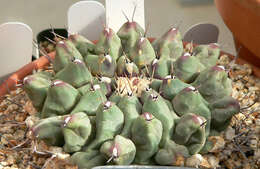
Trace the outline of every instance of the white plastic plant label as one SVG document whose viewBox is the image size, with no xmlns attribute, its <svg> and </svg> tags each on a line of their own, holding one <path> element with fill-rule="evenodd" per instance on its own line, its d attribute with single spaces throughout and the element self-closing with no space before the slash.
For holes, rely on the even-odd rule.
<svg viewBox="0 0 260 169">
<path fill-rule="evenodd" d="M 71 6 L 68 11 L 68 29 L 69 33 L 78 33 L 84 36 L 88 39 L 91 40 L 96 40 L 99 38 L 100 34 L 103 29 L 103 25 L 105 24 L 105 10 L 104 6 L 100 3 L 96 1 L 79 1 Z"/>
<path fill-rule="evenodd" d="M 30 27 L 27 25 L 23 23 L 17 22 L 9 22 L 1 25 L 0 26 L 0 61 L 1 59 L 0 66 L 0 78 L 2 78 L 18 70 L 18 69 L 31 62 L 32 56 L 32 52 L 33 46 L 32 48 L 33 33 Z"/>
<path fill-rule="evenodd" d="M 145 29 L 145 25 L 144 6 L 144 0 L 106 0 L 106 17 L 107 25 L 111 28 L 116 32 L 117 32 L 124 23 L 128 21 L 127 20 L 125 17 L 123 13 L 125 13 L 130 22 L 131 21 L 133 20 L 137 22 Z M 133 9 L 137 8 L 136 9 L 136 10 Z"/>
</svg>

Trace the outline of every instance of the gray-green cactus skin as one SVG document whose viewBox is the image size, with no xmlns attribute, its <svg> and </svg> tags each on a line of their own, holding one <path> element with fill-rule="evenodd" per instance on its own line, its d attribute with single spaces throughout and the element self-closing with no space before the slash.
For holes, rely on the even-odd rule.
<svg viewBox="0 0 260 169">
<path fill-rule="evenodd" d="M 182 38 L 181 34 L 179 30 L 175 28 L 172 28 L 168 30 L 161 38 L 157 39 L 153 42 L 153 46 L 159 58 L 172 58 L 173 60 L 177 60 L 183 53 L 184 49 L 183 48 Z"/>
<path fill-rule="evenodd" d="M 232 87 L 231 80 L 229 79 L 227 74 L 225 70 L 222 66 L 213 66 L 201 72 L 199 76 L 197 78 L 192 84 L 194 87 L 197 87 L 201 95 L 209 102 L 214 102 L 214 101 L 222 98 L 225 96 L 230 96 L 232 92 Z"/>
<path fill-rule="evenodd" d="M 129 21 L 122 25 L 122 26 L 117 33 L 118 36 L 120 37 L 124 52 L 128 54 L 131 49 L 134 48 L 135 45 L 139 38 L 140 39 L 143 35 L 144 37 L 144 29 L 136 22 L 132 21 L 132 22 Z"/>
<path fill-rule="evenodd" d="M 87 66 L 92 73 L 92 75 L 97 76 L 113 77 L 116 69 L 116 61 L 109 55 L 107 55 L 101 54 L 97 55 L 90 54 L 85 57 L 85 61 Z"/>
<path fill-rule="evenodd" d="M 173 108 L 173 105 L 172 104 L 169 100 L 165 99 L 164 100 L 164 101 L 167 105 L 171 113 L 173 121 L 174 121 L 174 124 L 177 123 L 180 118 L 175 112 Z"/>
<path fill-rule="evenodd" d="M 208 136 L 210 131 L 211 115 L 211 113 L 208 107 L 208 104 L 206 100 L 202 97 L 197 89 L 191 86 L 191 87 L 184 88 L 181 92 L 178 93 L 172 101 L 172 104 L 174 109 L 179 116 L 182 116 L 189 113 L 193 113 L 200 116 L 204 117 L 207 120 L 206 125 L 206 136 Z"/>
<path fill-rule="evenodd" d="M 211 67 L 216 65 L 220 54 L 220 49 L 218 44 L 212 43 L 208 45 L 200 45 L 196 46 L 193 50 L 193 55 L 197 58 L 198 58 L 201 63 L 207 68 Z"/>
<path fill-rule="evenodd" d="M 147 38 L 143 37 L 139 38 L 141 39 L 138 39 L 134 47 L 130 49 L 129 54 L 129 58 L 136 64 L 138 68 L 144 68 L 144 67 L 149 65 L 156 57 L 155 52 L 150 42 Z"/>
<path fill-rule="evenodd" d="M 83 60 L 83 58 L 79 51 L 77 49 L 74 45 L 70 40 L 66 40 L 62 41 L 59 41 L 56 46 L 56 53 L 55 58 L 53 64 L 53 68 L 55 72 L 58 72 L 64 68 L 67 64 L 71 62 L 75 59 L 78 59 Z"/>
<path fill-rule="evenodd" d="M 168 65 L 168 60 L 164 58 L 160 58 L 158 61 L 158 59 L 154 59 L 150 66 L 149 67 L 149 73 L 150 77 L 153 77 L 157 79 L 162 79 L 170 74 L 170 71 Z"/>
<path fill-rule="evenodd" d="M 171 141 L 168 141 L 163 149 L 158 149 L 160 150 L 156 153 L 155 160 L 157 164 L 165 166 L 175 165 L 180 158 L 183 159 L 184 159 L 190 156 L 189 153 L 188 149 L 185 146 L 176 144 L 174 141 L 170 140 Z"/>
<path fill-rule="evenodd" d="M 106 101 L 108 100 L 101 90 L 101 89 L 99 85 L 94 85 L 91 89 L 82 96 L 79 101 L 75 107 L 71 112 L 71 114 L 77 113 L 79 112 L 83 112 L 87 114 L 89 116 L 95 116 L 97 112 L 100 105 Z"/>
<path fill-rule="evenodd" d="M 44 74 L 42 75 L 38 73 L 25 77 L 23 81 L 24 86 L 24 90 L 25 90 L 28 96 L 32 102 L 33 106 L 35 107 L 37 111 L 41 111 L 47 95 L 48 90 L 51 84 L 51 80 L 47 77 L 44 76 Z"/>
<path fill-rule="evenodd" d="M 41 114 L 41 118 L 44 118 L 53 116 L 69 114 L 72 109 L 80 99 L 80 95 L 77 89 L 76 89 L 69 84 L 64 82 L 60 80 L 54 80 L 48 90 L 47 95 L 47 97 L 44 103 L 44 105 Z"/>
<path fill-rule="evenodd" d="M 73 87 L 78 88 L 92 81 L 92 76 L 85 64 L 84 62 L 78 59 L 73 60 L 75 61 L 69 63 L 60 71 L 55 75 L 55 79 L 58 79 L 63 81 L 72 85 Z"/>
<path fill-rule="evenodd" d="M 106 141 L 114 138 L 116 136 L 115 135 L 119 134 L 122 129 L 124 121 L 124 116 L 122 111 L 113 103 L 109 101 L 108 101 L 103 104 L 100 105 L 96 115 L 96 133 L 95 140 L 94 140 L 87 146 L 85 150 L 91 150 L 100 148 L 101 145 Z"/>
<path fill-rule="evenodd" d="M 124 126 L 120 134 L 121 135 L 127 138 L 130 138 L 131 134 L 131 128 L 134 121 L 138 118 L 141 113 L 142 109 L 142 106 L 137 97 L 130 93 L 129 94 L 122 97 L 118 103 L 118 106 L 124 114 L 124 120 L 125 118 Z"/>
<path fill-rule="evenodd" d="M 131 135 L 132 135 L 131 139 L 134 143 L 136 146 L 136 150 L 137 150 L 135 159 L 134 163 L 139 164 L 149 164 L 151 159 L 150 158 L 157 152 L 159 148 L 159 144 L 162 137 L 163 127 L 162 128 L 162 123 L 151 114 L 149 112 L 145 112 L 136 119 L 133 124 L 131 131 Z"/>
<path fill-rule="evenodd" d="M 64 123 L 62 127 L 63 137 L 64 135 L 65 144 L 63 147 L 64 151 L 67 152 L 75 152 L 80 151 L 87 141 L 91 133 L 92 125 L 91 127 L 90 121 L 88 117 L 85 113 L 81 112 L 79 112 L 74 114 L 65 116 L 64 119 Z"/>
<path fill-rule="evenodd" d="M 95 47 L 95 53 L 99 55 L 100 54 L 109 54 L 112 58 L 112 59 L 116 61 L 119 57 L 120 55 L 121 57 L 122 49 L 121 44 L 121 40 L 115 32 L 110 28 L 105 28 L 102 32 L 100 36 L 99 40 Z"/>
<path fill-rule="evenodd" d="M 81 152 L 77 152 L 72 155 L 70 159 L 71 163 L 77 165 L 79 169 L 90 169 L 94 167 L 99 166 L 105 165 L 106 161 L 105 157 L 102 156 L 98 150 L 92 150 L 94 151 Z"/>
<path fill-rule="evenodd" d="M 154 90 L 158 92 L 159 92 L 160 86 L 162 85 L 163 81 L 159 79 L 152 79 L 150 84 L 149 87 Z"/>
<path fill-rule="evenodd" d="M 212 120 L 211 124 L 211 128 L 220 132 L 226 129 L 230 123 L 232 116 L 240 112 L 240 106 L 237 100 L 236 100 L 230 96 L 226 96 L 222 98 L 213 102 L 209 105 L 209 107 L 211 111 Z"/>
<path fill-rule="evenodd" d="M 56 117 L 51 117 L 43 119 L 42 119 L 35 124 L 31 130 L 33 134 L 35 137 L 44 141 L 49 145 L 54 146 L 63 146 L 64 144 L 64 139 L 62 131 L 62 126 L 64 123 L 63 117 L 61 116 L 54 116 Z"/>
<path fill-rule="evenodd" d="M 86 94 L 93 86 L 93 84 L 90 84 L 93 82 L 86 84 L 78 88 L 77 89 L 82 96 Z"/>
<path fill-rule="evenodd" d="M 131 77 L 139 75 L 139 70 L 135 63 L 130 60 L 126 55 L 122 55 L 118 60 L 117 65 L 117 75 L 120 76 L 124 76 Z"/>
<path fill-rule="evenodd" d="M 111 141 L 104 142 L 100 149 L 100 153 L 104 155 L 107 160 L 110 160 L 111 158 L 111 164 L 120 165 L 129 165 L 134 161 L 136 152 L 136 148 L 134 144 L 131 140 L 124 137 L 120 135 L 118 135 Z"/>
<path fill-rule="evenodd" d="M 171 100 L 182 90 L 187 87 L 192 86 L 190 85 L 186 83 L 185 83 L 177 78 L 178 77 L 172 76 L 168 76 L 164 78 L 161 85 L 160 86 L 159 90 L 162 96 L 166 99 Z"/>
<path fill-rule="evenodd" d="M 74 45 L 81 54 L 83 58 L 84 57 L 86 56 L 90 53 L 93 53 L 95 48 L 95 44 L 89 40 L 87 39 L 83 36 L 79 34 L 71 34 L 68 38 Z"/>
<path fill-rule="evenodd" d="M 205 127 L 204 122 L 206 121 L 204 117 L 200 116 L 197 115 L 192 113 L 188 113 L 188 114 L 183 115 L 177 124 L 174 131 L 173 140 L 178 144 L 184 145 L 188 148 L 190 156 L 191 155 L 198 153 L 203 147 L 205 143 L 206 139 L 205 131 Z"/>
<path fill-rule="evenodd" d="M 163 147 L 166 143 L 167 141 L 171 139 L 173 133 L 174 127 L 174 123 L 172 115 L 167 104 L 161 96 L 156 94 L 150 94 L 148 98 L 145 101 L 143 105 L 142 111 L 143 113 L 147 112 L 151 113 L 154 117 L 161 121 L 163 126 L 163 132 L 162 139 L 160 143 L 160 147 Z"/>
<path fill-rule="evenodd" d="M 151 88 L 146 88 L 146 89 L 142 91 L 140 98 L 140 101 L 143 105 L 145 101 L 149 98 L 151 94 L 158 95 L 159 97 L 159 93 Z"/>
<path fill-rule="evenodd" d="M 181 80 L 187 83 L 193 82 L 200 72 L 204 70 L 205 69 L 204 65 L 202 65 L 196 57 L 192 56 L 188 53 L 186 53 L 179 57 L 173 64 L 173 69 L 174 75 L 178 77 Z"/>
<path fill-rule="evenodd" d="M 119 91 L 115 90 L 117 91 L 114 91 L 111 95 L 108 100 L 115 103 L 117 106 L 120 100 L 121 100 L 123 96 L 120 95 Z"/>
</svg>

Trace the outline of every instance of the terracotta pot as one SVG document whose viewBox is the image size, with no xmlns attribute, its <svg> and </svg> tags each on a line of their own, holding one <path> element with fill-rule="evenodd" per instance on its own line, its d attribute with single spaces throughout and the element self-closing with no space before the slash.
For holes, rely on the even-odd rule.
<svg viewBox="0 0 260 169">
<path fill-rule="evenodd" d="M 1 84 L 0 85 L 0 102 L 2 97 L 3 96 L 8 93 L 9 90 L 13 90 L 16 89 L 16 85 L 22 81 L 24 77 L 25 77 L 33 72 L 33 70 L 42 69 L 50 64 L 48 59 L 44 57 L 40 57 L 40 58 L 26 65 L 13 74 L 8 78 Z M 260 78 L 260 68 L 256 67 L 257 66 L 252 66 L 254 75 Z M 242 64 L 249 63 L 242 59 L 238 58 L 237 61 L 238 64 Z M 49 53 L 49 56 L 54 59 L 55 55 L 55 52 L 51 52 L 53 53 Z M 230 58 L 234 58 L 234 56 L 224 52 L 222 52 L 221 55 L 223 54 L 227 54 Z M 155 38 L 150 38 L 151 43 L 154 39 Z M 184 42 L 184 46 L 188 43 Z M 98 41 L 94 41 L 95 44 Z M 196 46 L 195 44 L 194 46 Z"/>
<path fill-rule="evenodd" d="M 239 56 L 250 63 L 260 67 L 260 0 L 214 0 L 217 8 L 225 23 L 230 30 L 233 34 L 236 47 L 239 51 Z"/>
</svg>

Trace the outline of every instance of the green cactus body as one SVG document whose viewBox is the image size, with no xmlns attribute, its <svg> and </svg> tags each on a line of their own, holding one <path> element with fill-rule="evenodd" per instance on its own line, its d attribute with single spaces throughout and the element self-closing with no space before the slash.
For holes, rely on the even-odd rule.
<svg viewBox="0 0 260 169">
<path fill-rule="evenodd" d="M 117 90 L 113 92 L 111 96 L 110 96 L 108 100 L 115 103 L 117 106 L 119 102 L 122 98 L 122 95 L 121 97 L 120 92 L 119 94 Z"/>
<path fill-rule="evenodd" d="M 155 159 L 157 163 L 157 164 L 166 166 L 173 165 L 173 166 L 177 165 L 178 160 L 183 159 L 184 159 L 190 156 L 189 153 L 188 149 L 185 146 L 176 144 L 174 141 L 170 140 L 166 143 L 166 144 L 164 148 L 159 150 L 156 154 Z"/>
<path fill-rule="evenodd" d="M 137 76 L 139 74 L 139 70 L 135 63 L 130 61 L 124 54 L 123 56 L 122 56 L 118 59 L 117 66 L 117 75 L 120 76 L 129 76 L 127 77 Z"/>
<path fill-rule="evenodd" d="M 65 144 L 63 148 L 65 152 L 75 152 L 80 151 L 82 146 L 86 143 L 91 133 L 91 126 L 90 121 L 88 117 L 85 113 L 81 112 L 75 114 L 67 116 L 64 117 L 64 124 L 62 130 L 64 136 Z"/>
<path fill-rule="evenodd" d="M 55 79 L 58 79 L 63 81 L 72 85 L 73 87 L 78 88 L 92 81 L 92 76 L 85 64 L 84 62 L 78 59 L 75 59 L 74 61 L 67 64 L 65 68 L 60 71 L 55 75 Z"/>
<path fill-rule="evenodd" d="M 147 38 L 143 37 L 139 38 L 141 39 L 138 39 L 135 45 L 129 52 L 129 56 L 132 61 L 140 68 L 145 68 L 143 67 L 147 66 L 156 58 L 154 50 L 151 44 Z"/>
<path fill-rule="evenodd" d="M 107 99 L 104 94 L 103 94 L 99 85 L 94 85 L 92 89 L 91 89 L 87 92 L 81 97 L 79 102 L 78 103 L 72 111 L 71 114 L 77 113 L 79 112 L 83 112 L 87 114 L 89 116 L 95 116 L 98 110 L 99 106 L 107 100 Z"/>
<path fill-rule="evenodd" d="M 130 138 L 131 134 L 131 128 L 133 123 L 139 116 L 142 110 L 142 106 L 137 97 L 132 95 L 124 95 L 120 101 L 119 100 L 118 106 L 124 114 L 124 120 L 125 118 L 124 126 L 120 134 L 121 135 L 127 138 Z"/>
<path fill-rule="evenodd" d="M 99 55 L 100 54 L 109 54 L 115 61 L 118 59 L 122 52 L 121 41 L 117 34 L 110 28 L 105 28 L 102 32 L 98 42 L 96 45 L 95 49 L 95 53 Z"/>
<path fill-rule="evenodd" d="M 159 89 L 160 92 L 162 96 L 166 99 L 171 100 L 182 90 L 187 87 L 192 86 L 190 85 L 185 83 L 177 78 L 178 77 L 172 76 L 168 76 L 164 78 L 162 83 Z"/>
<path fill-rule="evenodd" d="M 185 88 L 175 96 L 176 97 L 172 100 L 172 104 L 174 109 L 179 116 L 182 116 L 189 113 L 193 113 L 197 115 L 202 116 L 207 120 L 206 127 L 206 136 L 208 136 L 209 135 L 211 119 L 211 113 L 208 107 L 208 104 L 200 94 L 197 89 L 193 88 L 195 87 L 190 86 L 190 87 Z"/>
<path fill-rule="evenodd" d="M 88 116 L 89 120 L 90 120 L 91 128 L 91 132 L 88 139 L 86 143 L 82 148 L 82 150 L 86 149 L 87 145 L 89 145 L 89 143 L 93 142 L 94 139 L 95 141 L 96 131 L 96 116 Z"/>
<path fill-rule="evenodd" d="M 74 106 L 79 101 L 80 97 L 80 95 L 78 91 L 69 84 L 59 80 L 54 80 L 56 81 L 53 81 L 47 93 L 47 97 L 44 104 L 41 114 L 41 118 L 44 118 L 52 116 L 69 114 L 71 110 Z"/>
<path fill-rule="evenodd" d="M 200 151 L 199 153 L 201 154 L 205 154 L 211 151 L 214 146 L 215 143 L 208 139 L 209 137 L 206 139 L 206 141 L 203 147 Z"/>
<path fill-rule="evenodd" d="M 134 48 L 135 45 L 138 40 L 139 39 L 144 35 L 144 31 L 142 27 L 136 22 L 129 22 L 129 21 L 122 25 L 122 26 L 117 33 L 119 37 L 120 37 L 124 52 L 128 54 L 131 49 Z"/>
<path fill-rule="evenodd" d="M 172 28 L 166 32 L 162 37 L 158 39 L 153 42 L 153 46 L 159 57 L 160 58 L 171 58 L 174 60 L 178 59 L 182 54 L 184 50 L 183 47 L 182 38 L 181 34 L 178 29 L 174 28 Z"/>
<path fill-rule="evenodd" d="M 116 70 L 116 63 L 114 59 L 109 55 L 104 55 L 102 54 L 98 55 L 94 55 L 90 54 L 89 56 L 88 54 L 86 58 L 85 56 L 85 61 L 87 66 L 94 76 L 98 75 L 100 76 L 113 77 Z"/>
<path fill-rule="evenodd" d="M 230 123 L 232 116 L 240 112 L 240 106 L 237 100 L 236 100 L 230 96 L 225 96 L 225 97 L 215 101 L 212 103 L 211 103 L 209 107 L 210 107 L 212 118 L 211 128 L 220 132 L 226 129 Z"/>
<path fill-rule="evenodd" d="M 193 50 L 193 55 L 197 58 L 198 58 L 201 63 L 207 68 L 214 66 L 217 64 L 218 58 L 220 54 L 220 49 L 218 44 L 211 43 L 213 44 L 206 45 L 202 45 L 196 46 Z"/>
<path fill-rule="evenodd" d="M 129 139 L 123 137 L 119 135 L 117 135 L 113 141 L 108 141 L 103 144 L 100 149 L 101 154 L 103 154 L 106 158 L 108 160 L 112 159 L 112 164 L 119 165 L 130 165 L 134 160 L 136 152 L 136 148 L 133 142 Z"/>
<path fill-rule="evenodd" d="M 74 45 L 81 54 L 84 57 L 88 55 L 90 51 L 91 52 L 94 52 L 95 46 L 95 44 L 87 39 L 83 36 L 78 34 L 73 34 L 68 37 L 68 38 Z"/>
<path fill-rule="evenodd" d="M 149 86 L 150 87 L 154 90 L 158 92 L 159 92 L 160 86 L 162 85 L 163 81 L 159 79 L 152 79 L 152 81 Z"/>
<path fill-rule="evenodd" d="M 110 96 L 112 92 L 113 83 L 113 79 L 111 78 L 106 77 L 102 77 L 94 80 L 94 84 L 96 84 L 100 85 L 101 89 L 101 90 L 106 96 Z"/>
<path fill-rule="evenodd" d="M 49 145 L 54 146 L 63 146 L 64 142 L 64 139 L 62 131 L 62 126 L 64 122 L 62 116 L 54 116 L 56 117 L 45 118 L 47 119 L 42 119 L 35 124 L 32 129 L 32 132 L 35 137 L 44 141 Z"/>
<path fill-rule="evenodd" d="M 76 48 L 73 43 L 69 40 L 65 40 L 63 41 L 59 41 L 56 46 L 56 53 L 53 65 L 53 68 L 55 72 L 58 72 L 63 69 L 66 65 L 72 61 L 72 60 L 77 59 L 83 60 L 83 58 L 79 51 Z"/>
<path fill-rule="evenodd" d="M 175 75 L 176 76 L 181 80 L 187 83 L 193 82 L 195 78 L 196 78 L 200 71 L 204 70 L 205 68 L 199 61 L 198 59 L 193 56 L 192 57 L 189 53 L 185 53 L 185 54 L 178 58 L 173 64 L 173 71 Z"/>
<path fill-rule="evenodd" d="M 150 71 L 149 69 L 150 73 L 149 74 L 155 78 L 159 79 L 163 79 L 165 77 L 170 74 L 170 69 L 169 71 L 168 63 L 167 59 L 163 58 L 158 59 L 154 59 L 152 63 L 151 62 Z"/>
<path fill-rule="evenodd" d="M 122 111 L 113 103 L 109 101 L 108 101 L 103 104 L 99 106 L 99 110 L 97 111 L 96 120 L 96 136 L 94 141 L 89 144 L 86 148 L 86 150 L 97 149 L 106 141 L 114 138 L 115 135 L 119 134 L 123 126 L 124 122 L 124 116 Z"/>
<path fill-rule="evenodd" d="M 41 111 L 45 101 L 50 84 L 51 86 L 51 82 L 50 80 L 38 75 L 39 74 L 33 74 L 35 75 L 31 75 L 24 78 L 23 82 L 24 86 L 24 90 L 25 90 L 28 96 L 32 102 L 33 106 L 35 107 L 37 111 Z"/>
<path fill-rule="evenodd" d="M 131 139 L 134 143 L 136 146 L 136 155 L 134 163 L 139 164 L 149 164 L 151 160 L 151 158 L 158 150 L 160 141 L 162 137 L 163 127 L 162 128 L 162 123 L 151 114 L 146 112 L 147 113 L 144 113 L 135 120 L 132 127 L 131 132 L 132 137 Z"/>
<path fill-rule="evenodd" d="M 188 148 L 190 155 L 192 155 L 198 153 L 203 147 L 205 143 L 206 139 L 204 122 L 205 122 L 205 118 L 201 116 L 196 115 L 192 113 L 188 113 L 188 114 L 183 115 L 177 124 L 175 128 L 175 131 L 173 136 L 173 140 L 178 144 L 184 145 Z"/>
<path fill-rule="evenodd" d="M 38 77 L 41 77 L 48 80 L 52 80 L 53 78 L 53 72 L 48 72 L 50 71 L 46 72 L 48 71 L 39 71 L 33 74 L 34 75 Z"/>
<path fill-rule="evenodd" d="M 146 88 L 146 89 L 142 91 L 140 98 L 141 103 L 144 104 L 145 101 L 149 99 L 147 98 L 149 98 L 151 94 L 158 95 L 160 94 L 154 90 L 150 88 Z"/>
<path fill-rule="evenodd" d="M 172 113 L 171 113 L 167 104 L 161 96 L 156 94 L 151 94 L 148 98 L 144 103 L 143 105 L 142 112 L 147 112 L 151 113 L 154 117 L 161 121 L 163 126 L 163 132 L 162 139 L 160 143 L 160 147 L 163 147 L 166 143 L 167 141 L 171 139 L 173 132 L 174 127 L 174 123 Z"/>
<path fill-rule="evenodd" d="M 174 122 L 178 122 L 178 121 L 180 118 L 175 112 L 173 108 L 172 103 L 168 100 L 164 99 L 164 101 L 167 105 L 172 115 L 172 118 Z"/>
<path fill-rule="evenodd" d="M 201 72 L 199 76 L 197 78 L 192 84 L 193 86 L 198 87 L 198 89 L 201 95 L 209 102 L 213 102 L 224 97 L 224 96 L 228 96 L 231 95 L 232 91 L 232 81 L 229 79 L 227 74 L 222 66 L 215 66 L 210 68 L 209 68 Z"/>
<path fill-rule="evenodd" d="M 87 83 L 89 84 L 86 84 L 82 86 L 77 89 L 81 95 L 85 95 L 91 88 L 93 85 L 91 83 Z"/>
<path fill-rule="evenodd" d="M 78 169 L 92 169 L 93 167 L 105 165 L 106 161 L 106 159 L 98 152 L 100 151 L 90 151 L 86 152 L 77 152 L 72 155 L 70 161 L 74 164 L 78 166 Z"/>
</svg>

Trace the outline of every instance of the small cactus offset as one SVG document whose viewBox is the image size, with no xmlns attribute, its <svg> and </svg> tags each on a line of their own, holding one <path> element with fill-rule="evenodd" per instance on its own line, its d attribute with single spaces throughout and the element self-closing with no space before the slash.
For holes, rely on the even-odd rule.
<svg viewBox="0 0 260 169">
<path fill-rule="evenodd" d="M 232 85 L 225 68 L 216 64 L 220 54 L 219 45 L 213 44 L 196 46 L 193 51 L 185 52 L 180 31 L 176 28 L 171 28 L 160 38 L 152 42 L 146 37 L 143 29 L 138 23 L 128 20 L 117 33 L 109 28 L 105 27 L 100 36 L 99 41 L 95 44 L 79 34 L 70 35 L 69 38 L 57 43 L 56 54 L 53 64 L 54 73 L 38 72 L 24 78 L 24 88 L 27 94 L 41 119 L 33 126 L 31 130 L 35 138 L 43 140 L 49 145 L 63 147 L 64 151 L 71 154 L 70 162 L 77 165 L 81 169 L 89 169 L 95 166 L 108 164 L 119 165 L 184 165 L 187 158 L 198 153 L 207 153 L 213 146 L 210 137 L 219 133 L 227 128 L 233 116 L 240 111 L 240 106 L 237 100 L 231 97 Z"/>
</svg>

